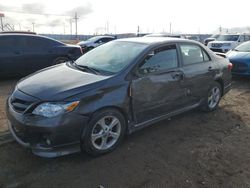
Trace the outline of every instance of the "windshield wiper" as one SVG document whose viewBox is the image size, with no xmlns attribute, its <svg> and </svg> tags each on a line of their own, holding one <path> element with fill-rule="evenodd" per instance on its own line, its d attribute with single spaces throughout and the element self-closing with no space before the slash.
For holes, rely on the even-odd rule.
<svg viewBox="0 0 250 188">
<path fill-rule="evenodd" d="M 233 49 L 233 51 L 240 51 L 237 49 Z"/>
<path fill-rule="evenodd" d="M 79 65 L 75 63 L 73 64 L 78 68 L 82 70 L 86 70 L 91 72 L 95 74 L 100 74 L 100 71 L 94 68 L 84 65 Z"/>
</svg>

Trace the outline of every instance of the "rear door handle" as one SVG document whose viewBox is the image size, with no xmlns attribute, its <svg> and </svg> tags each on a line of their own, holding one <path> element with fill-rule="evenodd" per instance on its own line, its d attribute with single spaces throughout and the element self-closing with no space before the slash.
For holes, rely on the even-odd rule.
<svg viewBox="0 0 250 188">
<path fill-rule="evenodd" d="M 184 76 L 182 72 L 176 72 L 172 74 L 172 78 L 176 80 L 183 80 L 184 78 Z"/>
</svg>

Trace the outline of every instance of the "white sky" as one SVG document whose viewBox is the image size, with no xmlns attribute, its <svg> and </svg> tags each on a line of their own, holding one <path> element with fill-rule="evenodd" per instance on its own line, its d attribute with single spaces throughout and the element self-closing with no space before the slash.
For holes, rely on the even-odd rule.
<svg viewBox="0 0 250 188">
<path fill-rule="evenodd" d="M 70 33 L 70 27 L 69 20 L 74 14 L 74 9 L 82 6 L 92 11 L 84 17 L 79 10 L 80 18 L 78 24 L 78 34 L 93 34 L 95 31 L 101 34 L 105 32 L 105 28 L 108 23 L 110 33 L 116 33 L 131 32 L 136 33 L 139 24 L 141 32 L 168 32 L 171 21 L 173 32 L 192 33 L 212 33 L 220 26 L 225 28 L 240 27 L 245 27 L 250 26 L 249 11 L 250 0 L 244 0 L 233 1 L 219 0 L 151 0 L 147 1 L 131 0 L 93 0 L 89 1 L 79 0 L 21 0 L 0 0 L 0 12 L 5 13 L 5 18 L 3 18 L 4 24 L 9 23 L 15 26 L 15 29 L 32 30 L 32 22 L 35 22 L 35 31 L 39 33 L 64 33 L 64 27 L 66 35 Z M 12 13 L 7 11 L 38 12 L 49 14 L 69 15 L 64 17 L 35 15 L 29 14 Z M 33 4 L 25 9 L 21 7 L 31 4 Z M 73 33 L 75 33 L 75 26 L 73 22 Z"/>
</svg>

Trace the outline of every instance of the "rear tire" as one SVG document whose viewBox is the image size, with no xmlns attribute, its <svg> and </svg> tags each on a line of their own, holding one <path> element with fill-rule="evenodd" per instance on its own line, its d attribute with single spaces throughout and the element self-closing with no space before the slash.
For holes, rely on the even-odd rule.
<svg viewBox="0 0 250 188">
<path fill-rule="evenodd" d="M 126 125 L 125 119 L 123 115 L 117 110 L 113 109 L 106 109 L 101 111 L 94 113 L 87 127 L 85 132 L 82 136 L 81 145 L 83 150 L 84 150 L 89 154 L 93 156 L 98 156 L 113 151 L 122 141 L 125 135 Z"/>
<path fill-rule="evenodd" d="M 204 102 L 202 106 L 201 107 L 202 110 L 208 112 L 213 111 L 217 109 L 222 95 L 222 90 L 221 86 L 218 82 L 214 82 L 211 86 L 208 91 Z"/>
</svg>

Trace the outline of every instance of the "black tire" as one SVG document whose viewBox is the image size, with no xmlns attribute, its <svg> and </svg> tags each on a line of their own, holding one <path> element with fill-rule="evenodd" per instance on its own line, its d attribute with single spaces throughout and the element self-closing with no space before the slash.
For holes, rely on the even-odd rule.
<svg viewBox="0 0 250 188">
<path fill-rule="evenodd" d="M 69 58 L 65 57 L 57 57 L 53 62 L 52 66 L 53 65 L 55 65 L 69 61 Z"/>
<path fill-rule="evenodd" d="M 124 117 L 118 110 L 112 109 L 107 109 L 94 113 L 90 121 L 87 126 L 85 131 L 82 136 L 81 143 L 82 150 L 86 151 L 89 154 L 93 156 L 98 156 L 113 151 L 122 141 L 125 135 L 126 129 L 126 122 Z M 118 126 L 119 128 L 119 136 L 115 142 L 111 145 L 107 148 L 100 149 L 95 146 L 102 143 L 105 138 L 104 137 L 106 136 L 103 136 L 93 141 L 93 135 L 99 135 L 102 130 L 102 134 L 105 134 L 103 128 L 100 127 L 102 127 L 99 123 L 100 121 L 105 119 L 105 126 L 108 123 L 106 120 L 109 120 L 109 116 L 111 118 L 115 117 L 112 121 L 116 118 L 120 123 L 119 125 L 118 122 L 115 128 L 115 125 L 112 129 L 114 128 L 118 130 Z M 112 141 L 113 138 L 111 136 L 109 137 L 106 135 L 107 144 Z M 94 134 L 94 133 L 99 126 L 100 131 L 99 132 Z M 111 140 L 108 142 L 109 138 Z M 114 132 L 111 129 L 112 133 Z M 105 133 L 108 134 L 110 133 Z"/>
<path fill-rule="evenodd" d="M 201 107 L 202 110 L 208 112 L 213 111 L 217 109 L 222 95 L 222 90 L 221 86 L 218 82 L 214 82 L 210 87 L 205 98 L 204 102 Z M 211 96 L 214 91 L 215 94 L 215 91 L 220 93 L 216 94 L 211 100 Z M 212 103 L 211 101 L 212 99 Z"/>
</svg>

